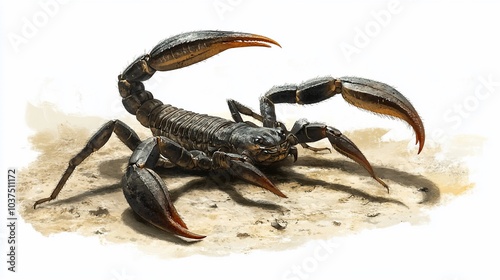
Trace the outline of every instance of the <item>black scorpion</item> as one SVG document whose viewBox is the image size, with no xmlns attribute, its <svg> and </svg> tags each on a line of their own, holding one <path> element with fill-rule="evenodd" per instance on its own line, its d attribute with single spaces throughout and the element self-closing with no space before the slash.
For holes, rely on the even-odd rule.
<svg viewBox="0 0 500 280">
<path fill-rule="evenodd" d="M 90 139 L 84 148 L 70 160 L 67 168 L 50 196 L 36 201 L 34 206 L 55 199 L 76 167 L 93 152 L 101 148 L 113 133 L 133 152 L 122 180 L 123 192 L 130 206 L 142 219 L 159 228 L 187 238 L 202 240 L 205 236 L 190 232 L 173 205 L 166 185 L 153 169 L 169 162 L 183 168 L 193 170 L 227 170 L 243 179 L 268 190 L 281 197 L 286 197 L 256 166 L 269 165 L 282 161 L 290 155 L 297 160 L 297 144 L 314 151 L 329 149 L 311 147 L 307 143 L 327 138 L 335 150 L 364 167 L 373 178 L 388 190 L 388 186 L 375 174 L 370 164 L 356 145 L 338 130 L 330 126 L 301 119 L 289 130 L 276 118 L 275 103 L 310 104 L 319 102 L 339 94 L 350 104 L 370 111 L 404 120 L 414 129 L 420 154 L 425 140 L 425 133 L 422 121 L 410 102 L 395 89 L 381 82 L 355 77 L 334 78 L 330 77 L 315 78 L 298 85 L 275 86 L 260 98 L 260 114 L 233 100 L 227 100 L 234 121 L 187 111 L 161 102 L 145 89 L 143 82 L 151 78 L 156 71 L 167 71 L 189 66 L 231 48 L 254 46 L 267 47 L 280 44 L 270 38 L 248 33 L 221 31 L 198 31 L 180 34 L 162 41 L 149 53 L 138 58 L 118 76 L 118 87 L 124 106 L 128 112 L 135 115 L 140 123 L 151 130 L 154 137 L 142 141 L 133 130 L 120 120 L 112 120 L 103 125 Z M 242 119 L 242 114 L 250 116 L 263 123 L 263 128 Z"/>
</svg>

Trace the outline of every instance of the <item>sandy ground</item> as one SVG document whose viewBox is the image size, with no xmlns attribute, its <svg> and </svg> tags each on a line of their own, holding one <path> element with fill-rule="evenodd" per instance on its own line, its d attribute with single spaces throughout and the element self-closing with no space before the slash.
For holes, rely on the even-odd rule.
<svg viewBox="0 0 500 280">
<path fill-rule="evenodd" d="M 296 247 L 312 239 L 322 239 L 352 234 L 366 229 L 385 227 L 404 222 L 413 224 L 426 223 L 428 210 L 470 190 L 474 185 L 468 181 L 468 170 L 458 159 L 480 150 L 480 140 L 470 136 L 457 138 L 450 142 L 446 154 L 453 154 L 455 158 L 444 157 L 442 148 L 428 143 L 423 153 L 417 156 L 415 149 L 408 149 L 408 141 L 380 141 L 386 130 L 373 129 L 344 132 L 358 145 L 372 164 L 376 173 L 392 188 L 389 194 L 358 165 L 336 153 L 320 152 L 299 149 L 299 158 L 295 164 L 291 158 L 279 167 L 263 171 L 289 198 L 282 199 L 262 189 L 235 179 L 218 185 L 211 177 L 192 173 L 176 168 L 157 170 L 166 182 L 178 210 L 191 231 L 209 236 L 200 242 L 190 242 L 152 227 L 138 220 L 130 209 L 122 193 L 120 180 L 131 152 L 116 137 L 112 137 L 106 146 L 92 155 L 77 168 L 56 200 L 43 204 L 34 210 L 33 202 L 50 194 L 67 165 L 69 159 L 81 149 L 92 132 L 88 127 L 98 128 L 105 121 L 94 118 L 67 118 L 57 129 L 41 128 L 31 139 L 34 149 L 41 154 L 28 168 L 20 171 L 18 190 L 20 198 L 20 213 L 26 221 L 43 234 L 48 235 L 63 232 L 76 232 L 85 236 L 99 236 L 103 243 L 134 243 L 145 251 L 165 257 L 182 257 L 196 254 L 225 255 L 258 249 L 277 250 Z M 141 129 L 141 137 L 148 137 L 147 130 Z M 323 146 L 327 144 L 322 142 L 314 146 Z"/>
</svg>

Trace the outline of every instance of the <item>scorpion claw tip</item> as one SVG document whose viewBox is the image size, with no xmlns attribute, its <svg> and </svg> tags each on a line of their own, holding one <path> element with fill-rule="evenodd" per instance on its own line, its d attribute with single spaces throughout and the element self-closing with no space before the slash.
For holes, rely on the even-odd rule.
<svg viewBox="0 0 500 280">
<path fill-rule="evenodd" d="M 287 198 L 287 196 L 280 190 L 266 177 L 265 177 L 258 183 L 262 183 L 263 181 L 263 184 L 260 184 L 262 187 L 270 191 L 274 194 L 278 196 L 283 198 Z"/>
<path fill-rule="evenodd" d="M 258 178 L 254 178 L 251 182 L 256 184 L 261 187 L 269 191 L 278 196 L 283 198 L 287 198 L 287 196 L 272 183 L 266 176 L 262 175 L 262 177 Z"/>
<path fill-rule="evenodd" d="M 268 43 L 268 44 L 264 44 L 268 47 L 272 47 L 269 44 L 272 44 L 281 48 L 281 45 L 276 41 L 268 37 L 267 37 L 260 35 L 254 34 L 250 34 L 252 39 Z"/>
<path fill-rule="evenodd" d="M 231 167 L 233 171 L 237 171 L 235 173 L 238 177 L 267 190 L 282 198 L 287 198 L 287 196 L 280 191 L 263 173 L 249 162 L 237 161 L 231 161 Z"/>
<path fill-rule="evenodd" d="M 379 178 L 378 177 L 374 177 L 374 179 L 384 187 L 387 191 L 387 193 L 390 193 L 390 189 L 388 185 L 383 181 Z"/>
<path fill-rule="evenodd" d="M 417 154 L 420 154 L 423 149 L 424 145 L 424 140 L 422 139 L 418 139 L 416 144 L 419 144 L 419 148 Z"/>
<path fill-rule="evenodd" d="M 159 226 L 159 228 L 164 230 L 166 229 L 170 231 L 179 236 L 190 239 L 200 240 L 205 238 L 207 236 L 198 234 L 191 232 L 185 228 L 175 222 L 176 221 L 171 220 L 169 226 L 167 227 Z"/>
</svg>

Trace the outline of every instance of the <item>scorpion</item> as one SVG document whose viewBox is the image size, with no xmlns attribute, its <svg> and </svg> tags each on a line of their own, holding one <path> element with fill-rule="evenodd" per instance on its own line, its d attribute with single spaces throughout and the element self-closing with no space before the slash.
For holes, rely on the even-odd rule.
<svg viewBox="0 0 500 280">
<path fill-rule="evenodd" d="M 273 39 L 256 34 L 228 31 L 212 31 L 208 30 L 183 33 L 166 39 L 157 44 L 150 52 L 137 58 L 118 76 L 118 88 L 125 109 L 136 117 L 141 124 L 152 131 L 153 136 L 142 141 L 132 129 L 120 120 L 109 120 L 90 138 L 84 148 L 69 161 L 68 166 L 50 196 L 36 201 L 34 207 L 56 198 L 77 166 L 90 155 L 105 145 L 113 133 L 132 151 L 121 184 L 126 200 L 135 214 L 150 224 L 162 230 L 184 238 L 199 240 L 206 237 L 189 230 L 174 206 L 166 185 L 154 169 L 171 164 L 189 170 L 212 171 L 216 170 L 229 171 L 235 176 L 267 190 L 280 197 L 287 198 L 257 167 L 277 164 L 292 155 L 294 162 L 298 157 L 297 144 L 312 151 L 331 150 L 328 148 L 316 148 L 306 144 L 327 138 L 336 151 L 362 166 L 374 179 L 389 191 L 388 185 L 379 178 L 366 158 L 356 145 L 336 128 L 317 122 L 310 122 L 305 119 L 297 120 L 290 131 L 276 118 L 275 104 L 313 104 L 340 94 L 347 102 L 359 108 L 405 121 L 414 129 L 419 154 L 425 142 L 425 130 L 421 119 L 411 103 L 396 89 L 384 83 L 357 77 L 344 77 L 338 78 L 326 77 L 314 78 L 297 85 L 291 84 L 273 87 L 260 98 L 260 114 L 234 100 L 226 100 L 233 120 L 192 112 L 163 103 L 146 90 L 143 82 L 151 78 L 158 71 L 167 71 L 182 68 L 204 60 L 228 49 L 253 46 L 264 47 L 281 46 Z M 262 123 L 262 127 L 243 119 L 242 115 L 248 116 Z"/>
</svg>

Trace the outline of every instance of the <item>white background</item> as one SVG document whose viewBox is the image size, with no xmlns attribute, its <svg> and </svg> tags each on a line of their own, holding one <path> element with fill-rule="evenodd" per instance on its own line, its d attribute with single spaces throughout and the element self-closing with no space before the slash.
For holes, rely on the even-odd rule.
<svg viewBox="0 0 500 280">
<path fill-rule="evenodd" d="M 470 167 L 476 187 L 469 193 L 430 211 L 430 223 L 417 226 L 403 224 L 385 229 L 372 230 L 332 241 L 336 246 L 325 255 L 316 255 L 321 246 L 315 241 L 294 250 L 281 252 L 261 251 L 218 258 L 201 256 L 164 260 L 140 252 L 134 245 L 102 245 L 99 240 L 66 233 L 46 237 L 33 230 L 30 225 L 20 221 L 18 231 L 18 273 L 11 273 L 6 270 L 6 226 L 1 226 L 0 268 L 2 279 L 177 279 L 215 279 L 375 279 L 499 279 L 498 263 L 500 248 L 498 240 L 499 189 L 495 158 L 498 154 L 498 108 L 500 91 L 498 17 L 499 5 L 492 1 L 262 1 L 236 0 L 175 1 L 6 1 L 0 3 L 1 37 L 1 171 L 6 173 L 8 167 L 25 168 L 37 155 L 30 150 L 28 138 L 36 127 L 26 122 L 25 112 L 28 105 L 38 106 L 50 104 L 57 111 L 78 117 L 97 116 L 106 119 L 127 117 L 116 88 L 116 77 L 134 58 L 148 51 L 163 38 L 187 31 L 205 29 L 235 30 L 261 34 L 277 40 L 283 48 L 231 50 L 199 65 L 169 73 L 158 73 L 148 86 L 159 99 L 187 109 L 216 114 L 227 111 L 225 98 L 236 99 L 254 108 L 258 107 L 258 96 L 274 85 L 299 82 L 313 77 L 353 75 L 375 79 L 394 85 L 412 101 L 425 121 L 429 145 L 446 143 L 455 136 L 463 134 L 484 136 L 485 142 L 478 156 L 463 159 Z M 377 117 L 347 105 L 340 97 L 315 106 L 279 108 L 278 115 L 284 119 L 304 117 L 328 122 L 343 130 L 366 127 L 392 127 L 390 138 L 414 140 L 410 130 L 400 122 Z M 6 224 L 6 192 L 1 192 L 0 216 Z M 59 120 L 48 117 L 37 126 L 56 127 Z"/>
</svg>

